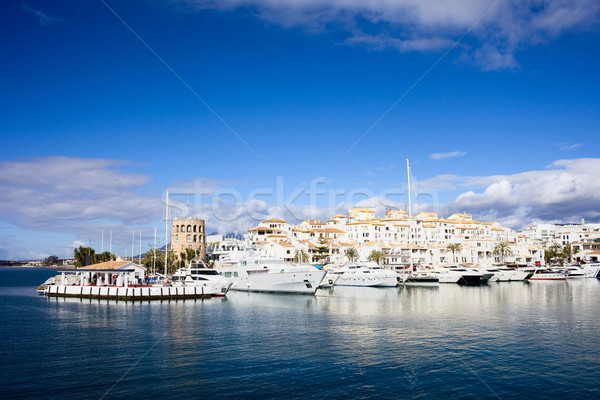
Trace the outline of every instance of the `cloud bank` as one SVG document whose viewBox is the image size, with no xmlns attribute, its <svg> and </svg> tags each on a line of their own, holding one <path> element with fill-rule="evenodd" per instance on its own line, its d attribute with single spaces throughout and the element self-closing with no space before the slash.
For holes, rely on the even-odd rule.
<svg viewBox="0 0 600 400">
<path fill-rule="evenodd" d="M 496 220 L 508 226 L 519 229 L 531 223 L 552 222 L 556 223 L 579 222 L 583 218 L 589 221 L 600 221 L 600 159 L 596 158 L 581 158 L 569 160 L 558 160 L 552 163 L 543 170 L 522 172 L 517 174 L 476 177 L 471 176 L 441 175 L 420 183 L 420 187 L 427 187 L 433 190 L 448 190 L 464 187 L 469 188 L 446 206 L 452 211 L 464 211 L 474 214 L 478 219 L 486 221 Z"/>
<path fill-rule="evenodd" d="M 130 248 L 132 231 L 135 230 L 136 252 L 139 246 L 137 230 L 153 223 L 158 224 L 160 242 L 164 231 L 164 208 L 162 191 L 151 192 L 146 189 L 152 177 L 128 171 L 132 166 L 128 161 L 61 157 L 47 157 L 21 161 L 0 161 L 0 220 L 4 225 L 0 235 L 5 245 L 0 245 L 0 257 L 27 258 L 34 254 L 50 254 L 69 255 L 76 239 L 85 244 L 91 237 L 98 248 L 101 229 L 105 231 L 105 249 L 108 249 L 108 229 L 114 229 L 113 250 L 121 255 Z M 483 221 L 497 221 L 516 230 L 532 223 L 552 222 L 556 223 L 577 222 L 584 218 L 588 221 L 600 221 L 600 158 L 559 159 L 543 169 L 508 175 L 478 176 L 441 175 L 416 183 L 418 200 L 413 202 L 413 215 L 421 211 L 453 212 L 464 211 Z M 316 178 L 309 184 L 284 195 L 278 188 L 258 188 L 244 197 L 232 184 L 199 177 L 193 181 L 171 184 L 170 189 L 171 217 L 199 216 L 206 219 L 207 232 L 230 233 L 244 233 L 260 221 L 272 218 L 282 218 L 294 223 L 307 219 L 326 219 L 336 213 L 345 214 L 349 208 L 356 206 L 373 207 L 378 215 L 383 215 L 387 209 L 406 209 L 404 189 L 397 187 L 377 194 L 366 188 L 328 188 L 323 178 Z M 64 243 L 14 242 L 11 226 L 30 232 L 71 234 L 72 238 Z M 447 204 L 439 204 L 437 193 L 457 189 L 463 192 Z M 143 251 L 152 244 L 154 229 L 145 228 L 142 235 Z M 315 192 L 320 200 L 312 202 Z"/>
<path fill-rule="evenodd" d="M 274 24 L 289 28 L 300 27 L 314 34 L 321 34 L 341 29 L 347 33 L 344 43 L 376 50 L 391 48 L 401 52 L 426 51 L 438 51 L 449 48 L 455 41 L 471 28 L 469 34 L 461 44 L 459 60 L 474 63 L 487 70 L 492 69 L 512 68 L 518 66 L 515 54 L 524 47 L 549 42 L 566 32 L 584 30 L 597 27 L 600 17 L 600 3 L 595 0 L 375 0 L 366 2 L 361 0 L 184 0 L 171 2 L 184 9 L 203 10 L 208 9 L 226 11 L 239 10 Z"/>
</svg>

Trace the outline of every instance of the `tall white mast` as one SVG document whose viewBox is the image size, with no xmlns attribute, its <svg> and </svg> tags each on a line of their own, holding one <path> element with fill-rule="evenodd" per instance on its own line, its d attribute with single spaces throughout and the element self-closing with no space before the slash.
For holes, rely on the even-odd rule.
<svg viewBox="0 0 600 400">
<path fill-rule="evenodd" d="M 157 274 L 156 273 L 156 265 L 155 267 L 156 261 L 156 241 L 157 229 L 155 226 L 154 239 L 154 244 L 153 257 L 152 270 L 153 275 Z"/>
<path fill-rule="evenodd" d="M 109 249 L 109 251 L 112 255 L 112 228 L 110 231 Z"/>
<path fill-rule="evenodd" d="M 104 251 L 104 247 L 103 247 L 104 245 L 104 241 L 103 243 L 104 238 L 103 233 L 103 228 L 102 231 L 102 238 L 101 253 L 105 252 Z"/>
<path fill-rule="evenodd" d="M 141 247 L 141 231 L 142 233 L 141 229 L 139 232 L 139 256 L 138 261 L 139 259 L 139 265 L 141 265 L 141 250 L 142 252 Z"/>
<path fill-rule="evenodd" d="M 168 214 L 169 202 L 169 194 L 167 190 L 166 194 L 166 198 L 165 227 L 165 265 L 164 276 L 166 280 L 167 273 L 168 253 Z"/>
<path fill-rule="evenodd" d="M 134 251 L 134 245 L 135 235 L 135 231 L 132 231 L 132 244 L 131 259 L 132 263 L 134 261 L 133 257 Z"/>
<path fill-rule="evenodd" d="M 411 198 L 411 191 L 410 168 L 409 161 L 410 160 L 406 159 L 407 167 L 407 171 L 408 193 L 408 205 L 409 227 L 409 234 L 408 238 L 409 246 L 409 260 L 411 271 L 413 267 L 412 260 L 412 243 L 411 238 L 412 232 L 411 219 L 412 221 Z"/>
</svg>

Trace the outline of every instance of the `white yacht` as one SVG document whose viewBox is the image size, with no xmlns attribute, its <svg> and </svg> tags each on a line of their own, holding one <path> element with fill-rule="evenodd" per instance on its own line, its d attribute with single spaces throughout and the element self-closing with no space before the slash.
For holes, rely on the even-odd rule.
<svg viewBox="0 0 600 400">
<path fill-rule="evenodd" d="M 171 286 L 180 287 L 201 287 L 207 292 L 212 292 L 216 293 L 215 296 L 219 295 L 224 296 L 233 284 L 222 276 L 214 268 L 208 268 L 202 261 L 191 261 L 188 267 L 178 269 L 171 278 Z"/>
<path fill-rule="evenodd" d="M 494 275 L 489 279 L 490 282 L 497 281 L 497 282 L 520 281 L 524 281 L 528 279 L 533 273 L 533 271 L 526 270 L 522 269 L 516 269 L 508 267 L 501 265 L 497 265 L 490 268 L 484 268 L 488 272 L 493 272 Z"/>
<path fill-rule="evenodd" d="M 464 285 L 478 285 L 486 283 L 488 278 L 482 273 L 471 269 L 454 266 L 445 266 L 438 269 L 440 276 L 439 283 L 456 283 Z"/>
<path fill-rule="evenodd" d="M 393 287 L 397 286 L 399 279 L 399 275 L 395 272 L 387 270 L 382 267 L 373 267 L 363 264 L 350 264 L 329 272 L 340 276 L 336 283 L 337 286 L 352 286 L 375 287 Z"/>
<path fill-rule="evenodd" d="M 587 263 L 589 264 L 585 264 L 581 267 L 583 268 L 585 272 L 585 276 L 588 278 L 596 278 L 596 277 L 600 278 L 600 263 Z"/>
<path fill-rule="evenodd" d="M 558 272 L 551 269 L 545 268 L 537 268 L 533 271 L 533 275 L 529 279 L 530 281 L 539 280 L 566 280 L 567 274 L 566 272 Z"/>
<path fill-rule="evenodd" d="M 557 268 L 552 268 L 553 271 L 566 273 L 567 280 L 568 279 L 581 278 L 585 278 L 586 276 L 586 271 L 578 266 L 563 266 L 565 267 Z"/>
<path fill-rule="evenodd" d="M 215 269 L 232 283 L 231 290 L 258 292 L 309 294 L 314 294 L 324 278 L 327 272 L 318 269 L 311 265 L 301 265 L 291 264 L 279 259 L 261 256 L 255 253 L 244 253 L 239 260 L 225 260 L 218 263 Z"/>
<path fill-rule="evenodd" d="M 503 271 L 497 268 L 479 268 L 480 272 L 484 273 L 482 274 L 486 274 L 490 277 L 486 280 L 489 282 L 495 282 L 500 281 L 500 278 L 504 275 Z"/>
<path fill-rule="evenodd" d="M 434 286 L 439 284 L 441 275 L 439 271 L 431 270 L 416 270 L 418 271 L 409 272 L 405 273 L 402 278 L 402 282 L 404 285 L 427 286 Z"/>
<path fill-rule="evenodd" d="M 336 283 L 340 276 L 340 275 L 333 272 L 336 270 L 336 266 L 332 264 L 331 264 L 323 266 L 323 270 L 327 272 L 324 278 L 319 286 L 319 288 L 332 288 Z"/>
</svg>

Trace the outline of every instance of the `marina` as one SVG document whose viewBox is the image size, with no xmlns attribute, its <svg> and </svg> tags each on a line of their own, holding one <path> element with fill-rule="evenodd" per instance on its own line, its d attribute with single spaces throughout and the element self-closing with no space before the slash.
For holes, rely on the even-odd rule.
<svg viewBox="0 0 600 400">
<path fill-rule="evenodd" d="M 392 397 L 397 398 L 562 398 L 595 399 L 600 388 L 600 346 L 596 339 L 600 324 L 596 315 L 600 296 L 599 279 L 576 279 L 561 281 L 503 282 L 478 286 L 442 285 L 434 287 L 401 286 L 389 288 L 337 286 L 306 296 L 230 291 L 226 297 L 177 301 L 122 301 L 37 296 L 34 285 L 55 274 L 55 270 L 0 269 L 0 301 L 4 322 L 0 327 L 3 342 L 3 362 L 0 366 L 0 396 L 4 398 L 137 398 L 150 396 L 164 398 L 273 398 L 277 397 L 358 398 Z M 82 361 L 95 359 L 81 369 Z"/>
</svg>

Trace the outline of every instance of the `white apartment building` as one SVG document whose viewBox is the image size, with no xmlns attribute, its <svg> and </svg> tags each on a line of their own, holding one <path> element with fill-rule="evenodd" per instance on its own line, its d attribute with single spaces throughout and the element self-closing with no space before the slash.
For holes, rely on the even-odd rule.
<svg viewBox="0 0 600 400">
<path fill-rule="evenodd" d="M 521 233 L 531 239 L 533 243 L 536 243 L 546 247 L 556 244 L 562 246 L 571 245 L 573 252 L 572 260 L 578 262 L 598 262 L 600 255 L 600 223 L 586 223 L 583 219 L 580 224 L 543 224 L 527 226 Z"/>
<path fill-rule="evenodd" d="M 368 208 L 351 208 L 347 215 L 337 214 L 325 222 L 307 220 L 295 226 L 282 220 L 273 219 L 260 222 L 258 226 L 249 230 L 249 236 L 253 245 L 265 249 L 268 254 L 284 259 L 292 257 L 296 250 L 302 250 L 311 254 L 317 244 L 318 238 L 326 238 L 330 251 L 329 262 L 343 263 L 348 261 L 343 253 L 350 247 L 356 248 L 360 260 L 365 261 L 372 250 L 382 250 L 386 255 L 386 265 L 399 266 L 414 263 L 425 265 L 435 265 L 455 263 L 470 264 L 488 264 L 501 261 L 500 256 L 494 253 L 495 246 L 500 242 L 509 242 L 512 255 L 506 255 L 502 261 L 506 262 L 533 263 L 544 259 L 544 250 L 534 237 L 519 233 L 496 222 L 482 222 L 473 220 L 472 216 L 464 213 L 456 213 L 445 219 L 432 212 L 422 212 L 410 219 L 405 211 L 390 210 L 382 217 L 376 217 L 374 211 Z M 462 249 L 454 255 L 446 251 L 446 246 L 451 243 L 458 243 Z"/>
</svg>

